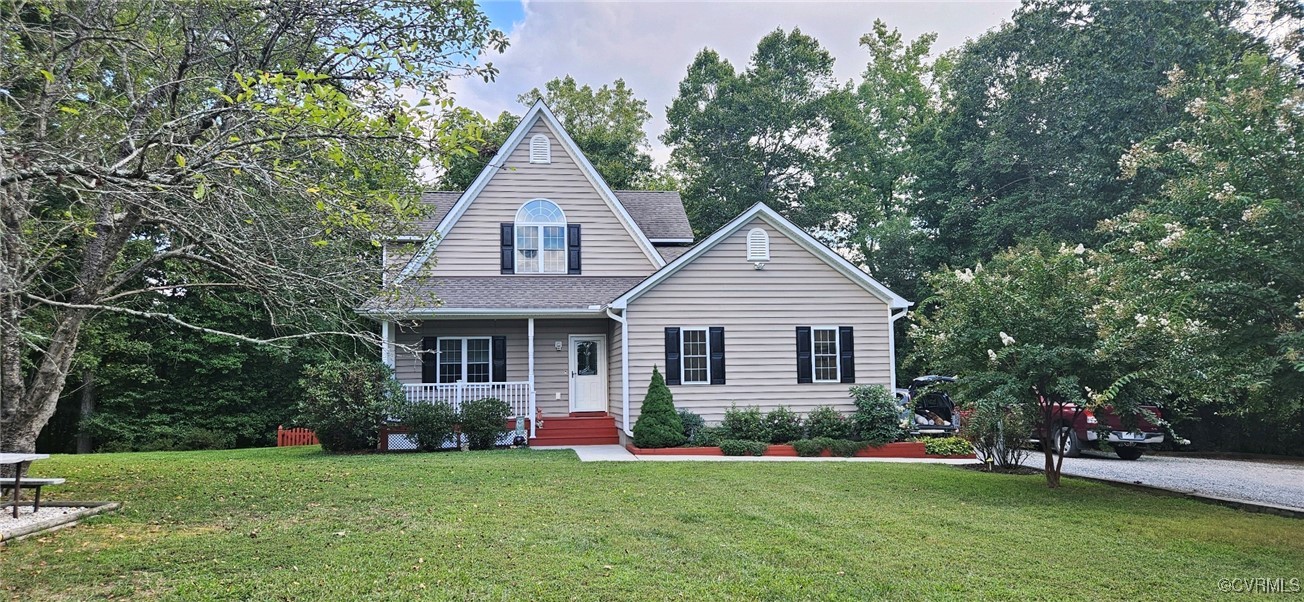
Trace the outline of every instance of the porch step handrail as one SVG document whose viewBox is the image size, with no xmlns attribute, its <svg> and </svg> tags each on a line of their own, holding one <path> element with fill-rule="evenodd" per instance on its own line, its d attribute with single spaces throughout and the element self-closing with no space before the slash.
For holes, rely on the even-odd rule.
<svg viewBox="0 0 1304 602">
<path fill-rule="evenodd" d="M 454 410 L 461 411 L 463 403 L 484 398 L 496 398 L 506 402 L 511 409 L 513 418 L 522 416 L 533 419 L 534 401 L 529 381 L 512 382 L 469 383 L 460 381 L 456 383 L 408 383 L 403 385 L 408 401 L 420 403 L 438 403 L 452 406 Z"/>
</svg>

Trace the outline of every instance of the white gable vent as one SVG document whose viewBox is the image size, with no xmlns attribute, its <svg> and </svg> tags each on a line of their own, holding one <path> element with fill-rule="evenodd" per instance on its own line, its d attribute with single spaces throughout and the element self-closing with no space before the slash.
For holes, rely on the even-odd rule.
<svg viewBox="0 0 1304 602">
<path fill-rule="evenodd" d="M 532 137 L 530 141 L 530 163 L 539 163 L 546 164 L 550 163 L 551 148 L 549 138 L 541 134 L 537 134 Z"/>
<path fill-rule="evenodd" d="M 769 235 L 765 230 L 760 228 L 753 228 L 748 232 L 747 239 L 747 260 L 754 262 L 770 261 Z"/>
</svg>

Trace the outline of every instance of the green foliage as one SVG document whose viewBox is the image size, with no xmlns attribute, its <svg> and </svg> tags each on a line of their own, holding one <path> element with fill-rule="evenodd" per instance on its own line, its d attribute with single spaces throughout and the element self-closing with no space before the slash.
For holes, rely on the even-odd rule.
<svg viewBox="0 0 1304 602">
<path fill-rule="evenodd" d="M 774 443 L 786 443 L 801 438 L 803 434 L 803 427 L 800 416 L 785 406 L 779 406 L 765 415 L 765 428 L 770 434 L 769 442 Z"/>
<path fill-rule="evenodd" d="M 373 449 L 377 446 L 380 423 L 404 396 L 404 392 L 389 367 L 379 362 L 358 360 L 350 362 L 332 361 L 305 367 L 300 385 L 304 393 L 299 402 L 299 424 L 314 431 L 324 450 L 332 452 L 355 451 Z"/>
<path fill-rule="evenodd" d="M 961 437 L 946 437 L 942 438 L 934 437 L 924 439 L 926 453 L 932 455 L 957 456 L 970 455 L 974 453 L 974 446 L 970 441 Z"/>
<path fill-rule="evenodd" d="M 792 442 L 794 449 L 798 456 L 805 457 L 816 457 L 820 456 L 825 448 L 822 443 L 809 439 L 800 439 Z"/>
<path fill-rule="evenodd" d="M 474 450 L 493 450 L 501 436 L 508 431 L 506 425 L 511 413 L 511 408 L 507 403 L 496 398 L 484 398 L 463 403 L 461 413 L 461 432 L 466 438 L 470 448 Z"/>
<path fill-rule="evenodd" d="M 695 432 L 693 436 L 687 441 L 687 445 L 698 447 L 718 447 L 720 442 L 726 435 L 720 427 L 705 427 Z"/>
<path fill-rule="evenodd" d="M 835 439 L 828 443 L 826 447 L 832 455 L 842 457 L 852 457 L 858 452 L 867 447 L 877 445 L 864 441 L 857 441 L 845 439 Z"/>
<path fill-rule="evenodd" d="M 816 177 L 828 159 L 824 141 L 829 129 L 829 103 L 825 96 L 837 86 L 832 73 L 833 57 L 815 40 L 796 29 L 788 33 L 778 29 L 761 39 L 746 69 L 739 72 L 712 49 L 701 50 L 690 66 L 666 115 L 668 127 L 660 139 L 672 148 L 670 168 L 682 178 L 685 205 L 695 232 L 700 236 L 711 233 L 756 202 L 763 202 L 805 228 L 821 225 L 833 218 L 827 211 L 806 211 L 806 200 L 819 193 L 825 179 Z"/>
<path fill-rule="evenodd" d="M 557 116 L 567 131 L 607 183 L 614 189 L 626 189 L 638 187 L 653 175 L 652 159 L 647 151 L 649 147 L 644 128 L 651 115 L 647 110 L 647 102 L 635 96 L 622 79 L 617 79 L 613 84 L 594 89 L 588 85 L 580 86 L 570 75 L 548 81 L 542 91 L 536 88 L 520 96 L 517 101 L 528 107 L 541 97 Z"/>
<path fill-rule="evenodd" d="M 880 446 L 897 440 L 903 436 L 905 431 L 901 424 L 900 409 L 893 396 L 886 388 L 880 385 L 851 386 L 850 393 L 857 408 L 851 419 L 859 440 L 873 446 Z"/>
<path fill-rule="evenodd" d="M 633 428 L 633 440 L 635 447 L 656 448 L 675 447 L 683 445 L 687 439 L 684 433 L 684 426 L 674 407 L 672 394 L 658 369 L 654 366 L 653 374 L 637 420 Z"/>
<path fill-rule="evenodd" d="M 467 147 L 459 152 L 448 153 L 443 156 L 443 171 L 440 176 L 438 184 L 439 189 L 459 191 L 469 188 L 476 178 L 505 142 L 507 138 L 519 123 L 520 117 L 505 111 L 492 121 L 477 113 L 458 114 L 454 116 L 469 133 L 471 139 L 467 141 Z"/>
<path fill-rule="evenodd" d="M 691 440 L 706 428 L 704 419 L 699 415 L 693 412 L 686 410 L 679 410 L 678 413 L 685 437 Z"/>
<path fill-rule="evenodd" d="M 756 456 L 761 456 L 766 450 L 768 446 L 768 442 L 749 440 L 727 439 L 720 441 L 719 446 L 723 455 L 728 456 L 743 456 L 747 455 Z"/>
<path fill-rule="evenodd" d="M 733 405 L 725 414 L 720 426 L 723 438 L 730 439 L 756 441 L 771 441 L 771 433 L 766 422 L 764 415 L 758 407 L 752 406 L 743 409 Z"/>
<path fill-rule="evenodd" d="M 419 448 L 426 451 L 434 451 L 443 448 L 443 444 L 454 437 L 455 427 L 462 419 L 451 405 L 440 403 L 416 402 L 405 400 L 400 403 L 395 415 L 403 425 L 409 429 L 410 436 L 415 439 Z"/>
<path fill-rule="evenodd" d="M 830 406 L 820 406 L 808 413 L 805 421 L 807 436 L 812 439 L 821 438 L 840 439 L 853 437 L 855 425 L 841 412 Z"/>
</svg>

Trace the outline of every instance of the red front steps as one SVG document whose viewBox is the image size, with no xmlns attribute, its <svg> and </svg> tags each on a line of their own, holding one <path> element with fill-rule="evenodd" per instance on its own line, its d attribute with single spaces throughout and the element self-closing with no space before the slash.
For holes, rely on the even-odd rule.
<svg viewBox="0 0 1304 602">
<path fill-rule="evenodd" d="M 530 439 L 528 443 L 532 446 L 589 445 L 619 444 L 619 435 L 613 418 L 603 412 L 594 413 L 590 412 L 580 415 L 543 417 L 537 430 L 536 437 Z"/>
</svg>

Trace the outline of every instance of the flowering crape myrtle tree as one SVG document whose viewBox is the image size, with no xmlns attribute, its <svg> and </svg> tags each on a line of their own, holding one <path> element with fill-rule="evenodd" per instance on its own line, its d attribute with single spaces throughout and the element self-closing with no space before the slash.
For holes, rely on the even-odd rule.
<svg viewBox="0 0 1304 602">
<path fill-rule="evenodd" d="M 331 331 L 375 286 L 375 258 L 365 243 L 378 233 L 393 232 L 415 209 L 399 191 L 412 186 L 419 161 L 440 154 L 465 151 L 476 133 L 460 127 L 446 87 L 450 78 L 468 75 L 491 78 L 496 70 L 477 61 L 483 50 L 502 51 L 507 42 L 470 0 L 197 1 L 19 2 L 0 8 L 0 366 L 0 450 L 29 451 L 53 412 L 84 326 L 96 313 L 115 312 L 157 319 L 169 328 L 224 334 L 253 342 L 269 341 L 189 322 L 155 301 L 202 288 L 256 293 L 280 340 Z"/>
<path fill-rule="evenodd" d="M 925 301 L 923 312 L 909 334 L 917 345 L 914 359 L 934 372 L 960 375 L 957 392 L 965 404 L 981 404 L 1030 416 L 1041 442 L 1048 487 L 1059 487 L 1062 456 L 1058 453 L 1067 443 L 1068 431 L 1062 427 L 1073 423 L 1081 412 L 1108 404 L 1118 415 L 1136 417 L 1141 403 L 1151 401 L 1158 394 L 1145 369 L 1127 357 L 1132 348 L 1110 348 L 1112 340 L 1104 337 L 1098 310 L 1103 299 L 1101 282 L 1089 251 L 1040 241 L 1021 245 L 997 254 L 989 263 L 972 269 L 936 271 L 928 276 L 934 296 Z"/>
</svg>

